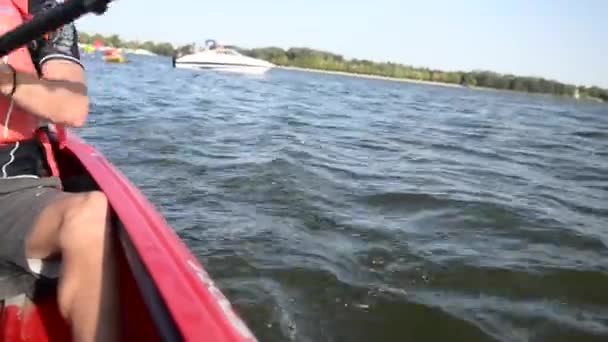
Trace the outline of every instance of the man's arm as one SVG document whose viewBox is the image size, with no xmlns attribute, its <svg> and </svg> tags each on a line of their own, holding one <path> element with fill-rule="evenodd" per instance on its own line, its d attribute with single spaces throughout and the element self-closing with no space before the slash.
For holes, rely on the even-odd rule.
<svg viewBox="0 0 608 342">
<path fill-rule="evenodd" d="M 78 35 L 75 26 L 72 22 L 53 32 L 48 39 L 40 39 L 33 42 L 28 49 L 41 78 L 25 73 L 17 73 L 16 91 L 13 95 L 14 102 L 24 109 L 41 118 L 57 124 L 79 127 L 85 123 L 89 108 L 89 102 L 84 69 L 80 61 L 78 45 Z M 10 94 L 13 84 L 13 78 L 12 71 L 8 66 L 0 64 L 0 93 L 5 94 Z M 29 0 L 29 13 L 35 16 L 58 5 L 58 0 Z"/>
<path fill-rule="evenodd" d="M 35 75 L 17 72 L 16 90 L 12 98 L 16 104 L 27 111 L 41 118 L 54 123 L 75 127 L 81 127 L 86 122 L 89 106 L 84 70 L 80 65 L 66 60 L 56 59 L 47 61 L 41 66 L 42 78 L 40 79 Z M 9 95 L 13 86 L 13 78 L 12 71 L 7 65 L 0 65 L 0 93 Z"/>
</svg>

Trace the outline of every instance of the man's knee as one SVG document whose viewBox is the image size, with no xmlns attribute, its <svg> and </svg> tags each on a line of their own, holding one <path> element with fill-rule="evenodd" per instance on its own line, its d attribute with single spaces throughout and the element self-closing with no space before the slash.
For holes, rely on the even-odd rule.
<svg viewBox="0 0 608 342">
<path fill-rule="evenodd" d="M 107 222 L 108 218 L 109 205 L 106 196 L 101 192 L 95 191 L 74 195 L 76 197 L 72 201 L 64 214 L 59 236 L 60 240 L 60 245 L 62 249 L 77 249 L 95 248 L 101 246 L 104 242 L 108 234 L 108 226 Z"/>
</svg>

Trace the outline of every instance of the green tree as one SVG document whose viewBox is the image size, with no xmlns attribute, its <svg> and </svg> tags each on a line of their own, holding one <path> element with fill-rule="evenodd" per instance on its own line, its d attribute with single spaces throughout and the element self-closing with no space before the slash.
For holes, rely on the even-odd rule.
<svg viewBox="0 0 608 342">
<path fill-rule="evenodd" d="M 115 34 L 105 39 L 105 45 L 113 47 L 123 47 L 123 45 L 122 41 L 118 35 Z"/>
<path fill-rule="evenodd" d="M 194 53 L 194 44 L 188 44 L 178 47 L 176 50 L 176 52 L 178 56 L 182 56 Z"/>
</svg>

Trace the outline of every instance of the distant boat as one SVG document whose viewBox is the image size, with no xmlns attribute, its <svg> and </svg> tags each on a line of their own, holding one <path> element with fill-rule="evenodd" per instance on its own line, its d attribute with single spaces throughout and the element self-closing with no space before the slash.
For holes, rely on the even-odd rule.
<svg viewBox="0 0 608 342">
<path fill-rule="evenodd" d="M 128 61 L 127 60 L 124 56 L 121 50 L 117 49 L 108 49 L 104 51 L 103 61 L 110 63 L 125 63 Z"/>
<path fill-rule="evenodd" d="M 134 54 L 140 55 L 153 56 L 158 56 L 157 54 L 152 52 L 148 50 L 142 49 L 136 49 L 131 52 Z"/>
<path fill-rule="evenodd" d="M 235 50 L 218 45 L 214 40 L 207 40 L 204 50 L 197 52 L 174 59 L 174 66 L 177 68 L 183 68 L 201 70 L 212 70 L 243 73 L 254 74 L 262 74 L 276 66 L 266 61 L 250 57 L 243 55 Z"/>
<path fill-rule="evenodd" d="M 95 47 L 89 44 L 84 44 L 78 43 L 79 47 L 82 51 L 82 52 L 87 54 L 91 54 L 95 53 L 96 50 Z"/>
<path fill-rule="evenodd" d="M 125 54 L 126 53 L 138 55 L 151 56 L 158 56 L 157 54 L 152 52 L 148 50 L 142 49 L 124 49 Z"/>
</svg>

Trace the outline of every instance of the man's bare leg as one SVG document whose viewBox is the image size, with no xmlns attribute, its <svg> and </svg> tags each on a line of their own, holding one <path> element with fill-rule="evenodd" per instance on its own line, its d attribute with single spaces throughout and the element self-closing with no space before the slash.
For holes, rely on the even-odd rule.
<svg viewBox="0 0 608 342">
<path fill-rule="evenodd" d="M 62 259 L 62 270 L 59 282 L 58 295 L 59 308 L 63 316 L 71 325 L 74 341 L 117 341 L 119 336 L 118 329 L 119 323 L 117 273 L 109 219 L 109 207 L 105 195 L 100 192 L 88 192 L 90 193 L 68 194 L 44 209 L 26 243 L 26 255 L 31 258 L 47 258 L 59 253 Z"/>
</svg>

